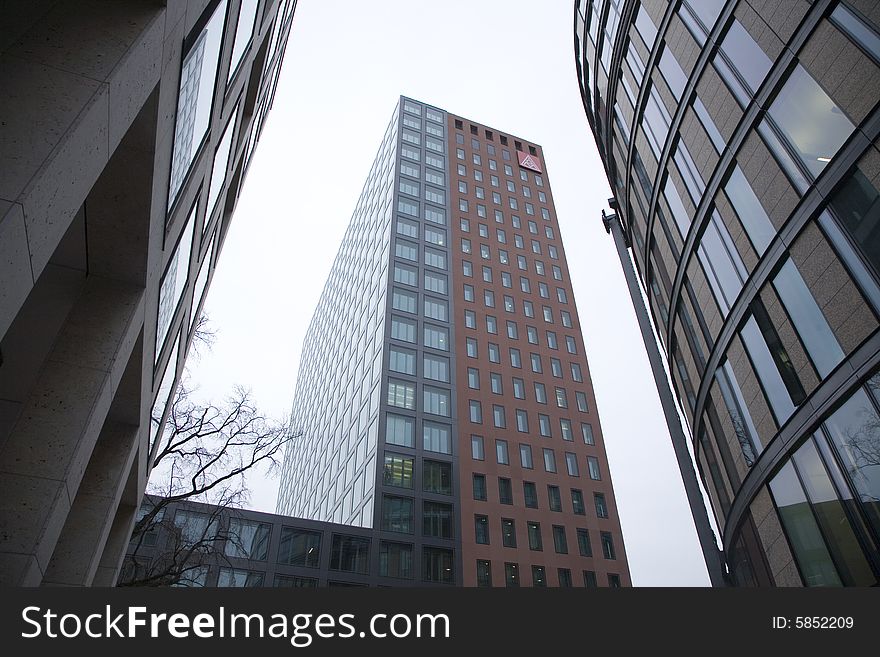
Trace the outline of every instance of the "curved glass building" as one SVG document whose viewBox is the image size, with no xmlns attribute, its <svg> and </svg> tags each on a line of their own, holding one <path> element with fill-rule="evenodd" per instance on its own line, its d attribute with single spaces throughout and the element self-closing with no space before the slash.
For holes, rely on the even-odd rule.
<svg viewBox="0 0 880 657">
<path fill-rule="evenodd" d="M 788 0 L 577 0 L 574 9 L 575 59 L 584 107 L 614 195 L 613 204 L 627 241 L 693 444 L 697 470 L 708 493 L 722 541 L 727 577 L 733 585 L 780 586 L 877 585 L 880 572 L 880 324 L 880 153 L 878 149 L 880 82 L 880 5 L 873 0 L 822 1 Z"/>
</svg>

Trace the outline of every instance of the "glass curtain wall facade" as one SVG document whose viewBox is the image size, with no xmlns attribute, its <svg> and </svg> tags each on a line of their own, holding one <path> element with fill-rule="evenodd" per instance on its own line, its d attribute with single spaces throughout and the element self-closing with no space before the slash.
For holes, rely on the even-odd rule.
<svg viewBox="0 0 880 657">
<path fill-rule="evenodd" d="M 880 356 L 877 232 L 880 168 L 878 99 L 880 95 L 880 7 L 863 0 L 786 3 L 759 13 L 749 1 L 579 0 L 574 5 L 575 60 L 584 107 L 614 194 L 615 212 L 621 221 L 693 444 L 697 467 L 721 532 L 729 581 L 735 585 L 817 586 L 876 585 L 880 571 L 877 457 L 879 438 L 877 385 Z"/>
<path fill-rule="evenodd" d="M 296 0 L 170 0 L 162 3 L 108 3 L 99 11 L 85 11 L 75 2 L 40 3 L 14 2 L 0 10 L 10 46 L 1 53 L 0 80 L 9 100 L 0 117 L 0 140 L 5 144 L 0 211 L 0 492 L 5 504 L 0 512 L 0 582 L 7 585 L 110 585 L 114 583 L 198 319 L 251 158 L 273 100 Z M 76 42 L 78 55 L 57 67 L 57 53 Z"/>
<path fill-rule="evenodd" d="M 370 562 L 384 579 L 435 584 L 553 586 L 625 586 L 631 584 L 575 308 L 546 174 L 541 174 L 541 148 L 448 114 L 425 103 L 401 97 L 350 223 L 306 337 L 293 406 L 293 429 L 301 434 L 287 451 L 278 502 L 279 513 L 373 529 Z"/>
</svg>

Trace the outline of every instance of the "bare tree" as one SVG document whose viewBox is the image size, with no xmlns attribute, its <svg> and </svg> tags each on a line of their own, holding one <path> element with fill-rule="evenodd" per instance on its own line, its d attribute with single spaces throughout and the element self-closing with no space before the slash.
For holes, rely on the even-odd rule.
<svg viewBox="0 0 880 657">
<path fill-rule="evenodd" d="M 185 584 L 193 572 L 221 557 L 220 546 L 223 540 L 236 540 L 224 532 L 219 515 L 223 510 L 242 506 L 248 499 L 247 475 L 259 471 L 271 476 L 278 471 L 285 445 L 295 437 L 287 422 L 269 419 L 256 408 L 247 389 L 238 386 L 222 404 L 194 402 L 194 392 L 185 379 L 178 385 L 152 465 L 152 474 L 148 490 L 134 527 L 121 583 L 126 586 Z M 178 513 L 173 520 L 165 512 L 170 505 L 187 501 L 201 502 L 213 505 L 211 513 L 191 513 L 194 519 L 190 526 L 176 517 L 188 515 Z M 199 324 L 203 333 L 202 344 L 210 346 L 214 333 L 200 317 Z M 150 549 L 158 535 L 165 541 L 158 551 Z"/>
</svg>

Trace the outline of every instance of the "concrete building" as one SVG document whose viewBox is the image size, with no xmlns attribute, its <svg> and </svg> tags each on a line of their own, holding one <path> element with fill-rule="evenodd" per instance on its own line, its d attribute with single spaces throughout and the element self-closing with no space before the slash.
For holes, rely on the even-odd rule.
<svg viewBox="0 0 880 657">
<path fill-rule="evenodd" d="M 166 406 L 185 363 L 196 319 L 220 251 L 253 150 L 272 102 L 296 0 L 13 0 L 0 9 L 0 291 L 0 582 L 5 585 L 112 585 L 115 581 L 145 486 Z"/>
<path fill-rule="evenodd" d="M 649 306 L 642 327 L 662 398 L 667 378 L 654 354 L 658 345 L 665 355 L 699 475 L 708 495 L 723 550 L 719 560 L 698 492 L 690 498 L 714 583 L 753 586 L 876 586 L 880 572 L 880 422 L 880 332 L 880 261 L 877 238 L 880 177 L 880 5 L 870 0 L 765 2 L 758 0 L 577 0 L 574 4 L 575 61 L 583 103 L 614 197 L 606 225 L 615 236 L 626 274 L 635 266 L 631 290 L 638 315 L 643 292 Z M 685 446 L 675 443 L 687 489 L 693 468 Z M 674 443 L 680 424 L 669 394 L 667 414 Z"/>
<path fill-rule="evenodd" d="M 563 247 L 542 151 L 538 145 L 402 96 L 390 121 L 305 339 L 292 416 L 300 436 L 287 451 L 278 502 L 279 513 L 372 529 L 368 572 L 378 572 L 381 582 L 494 586 L 629 586 L 630 581 L 616 505 Z"/>
</svg>

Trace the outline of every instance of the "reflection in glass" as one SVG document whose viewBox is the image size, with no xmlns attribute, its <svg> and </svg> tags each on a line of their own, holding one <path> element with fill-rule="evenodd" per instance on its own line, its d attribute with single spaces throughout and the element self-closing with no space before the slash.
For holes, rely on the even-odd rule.
<svg viewBox="0 0 880 657">
<path fill-rule="evenodd" d="M 249 43 L 254 30 L 256 13 L 259 0 L 241 0 L 230 63 L 228 73 L 227 82 L 231 79 L 236 71 Z"/>
<path fill-rule="evenodd" d="M 193 39 L 183 59 L 176 114 L 171 173 L 167 206 L 170 209 L 175 200 L 205 135 L 209 124 L 222 39 L 227 0 L 220 0 L 201 32 Z"/>
<path fill-rule="evenodd" d="M 271 528 L 269 524 L 243 520 L 238 518 L 231 518 L 229 522 L 229 532 L 226 538 L 225 553 L 228 556 L 250 559 L 260 561 L 266 560 L 268 553 L 268 548 Z"/>
<path fill-rule="evenodd" d="M 786 258 L 785 262 L 773 280 L 773 284 L 821 378 L 825 378 L 843 358 L 844 354 L 824 315 L 819 307 L 797 268 L 790 258 Z"/>
<path fill-rule="evenodd" d="M 762 255 L 775 235 L 776 231 L 762 205 L 739 166 L 735 165 L 731 170 L 729 177 L 724 189 L 732 205 L 744 227 L 758 255 Z"/>
<path fill-rule="evenodd" d="M 172 319 L 179 304 L 188 276 L 193 239 L 193 232 L 198 201 L 196 201 L 193 206 L 160 284 L 155 352 L 155 361 L 159 358 L 171 325 Z"/>
<path fill-rule="evenodd" d="M 206 219 L 213 215 L 218 197 L 226 179 L 226 172 L 233 144 L 232 139 L 235 129 L 237 114 L 237 106 L 229 120 L 215 152 L 212 168 L 211 179 L 207 201 Z"/>
<path fill-rule="evenodd" d="M 803 164 L 814 177 L 819 175 L 854 129 L 850 120 L 802 66 L 797 65 L 769 108 L 769 114 L 786 137 Z"/>
<path fill-rule="evenodd" d="M 880 193 L 860 169 L 856 167 L 831 199 L 830 206 L 842 225 L 876 272 L 880 272 Z"/>
</svg>

